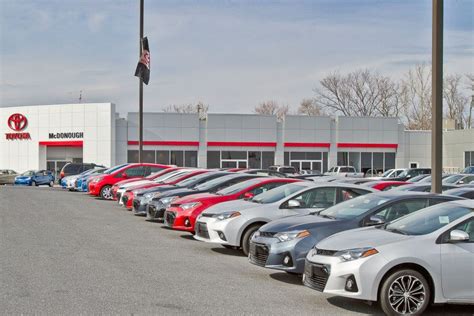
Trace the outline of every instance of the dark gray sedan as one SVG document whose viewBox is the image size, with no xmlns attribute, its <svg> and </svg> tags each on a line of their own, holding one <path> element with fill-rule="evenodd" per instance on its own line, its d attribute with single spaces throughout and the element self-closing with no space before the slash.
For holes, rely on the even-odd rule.
<svg viewBox="0 0 474 316">
<path fill-rule="evenodd" d="M 282 270 L 289 273 L 302 274 L 304 270 L 304 265 L 307 254 L 316 243 L 329 236 L 339 232 L 365 226 L 380 225 L 429 206 L 448 201 L 463 199 L 459 197 L 419 192 L 386 191 L 361 196 L 344 202 L 311 215 L 295 216 L 273 221 L 261 227 L 254 235 L 250 243 L 249 259 L 251 263 L 268 268 Z"/>
<path fill-rule="evenodd" d="M 2 169 L 4 170 L 0 170 L 0 185 L 9 184 L 14 184 L 15 180 L 15 177 L 18 176 L 18 173 L 12 170 L 6 169 Z"/>
</svg>

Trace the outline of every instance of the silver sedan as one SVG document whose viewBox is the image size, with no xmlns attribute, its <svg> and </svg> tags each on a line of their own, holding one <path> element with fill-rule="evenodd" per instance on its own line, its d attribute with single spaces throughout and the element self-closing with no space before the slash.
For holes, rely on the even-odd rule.
<svg viewBox="0 0 474 316">
<path fill-rule="evenodd" d="M 474 200 L 463 200 L 443 203 L 413 213 L 382 227 L 374 228 L 365 228 L 343 232 L 323 240 L 308 254 L 303 279 L 305 285 L 324 293 L 371 301 L 379 301 L 384 312 L 389 315 L 420 315 L 430 303 L 463 303 L 474 304 Z"/>
</svg>

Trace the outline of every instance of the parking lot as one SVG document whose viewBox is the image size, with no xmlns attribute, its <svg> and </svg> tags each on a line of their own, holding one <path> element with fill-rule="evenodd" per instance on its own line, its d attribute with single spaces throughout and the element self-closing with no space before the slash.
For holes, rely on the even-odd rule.
<svg viewBox="0 0 474 316">
<path fill-rule="evenodd" d="M 329 297 L 301 285 L 301 278 L 277 271 L 272 272 L 250 264 L 240 252 L 194 241 L 191 235 L 165 229 L 159 224 L 146 222 L 117 206 L 115 202 L 99 200 L 81 193 L 68 192 L 57 188 L 12 187 L 4 186 L 0 188 L 0 314 L 100 314 L 118 313 L 123 314 L 149 313 L 172 314 L 271 314 L 320 315 L 379 314 L 380 310 L 363 302 L 337 297 Z M 430 314 L 443 314 L 472 315 L 472 306 L 438 306 L 429 308 Z"/>
</svg>

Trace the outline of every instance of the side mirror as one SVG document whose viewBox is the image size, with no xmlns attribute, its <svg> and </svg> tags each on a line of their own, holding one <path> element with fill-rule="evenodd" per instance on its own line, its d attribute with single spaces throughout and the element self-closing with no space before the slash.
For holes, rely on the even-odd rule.
<svg viewBox="0 0 474 316">
<path fill-rule="evenodd" d="M 127 176 L 126 172 L 123 172 L 121 175 L 121 177 L 126 179 L 127 177 L 128 179 L 128 174 Z"/>
<path fill-rule="evenodd" d="M 246 200 L 252 199 L 254 196 L 255 195 L 250 192 L 247 192 L 243 194 L 243 198 Z"/>
<path fill-rule="evenodd" d="M 288 208 L 290 209 L 294 208 L 298 208 L 301 207 L 301 203 L 297 200 L 296 200 L 293 199 L 288 201 Z"/>
<path fill-rule="evenodd" d="M 365 226 L 373 226 L 385 224 L 385 220 L 380 217 L 376 216 L 372 216 L 365 222 Z"/>
<path fill-rule="evenodd" d="M 407 175 L 406 177 L 407 179 L 411 178 L 411 175 Z"/>
<path fill-rule="evenodd" d="M 460 242 L 469 241 L 469 234 L 461 230 L 454 230 L 450 232 L 449 240 L 447 241 L 452 242 Z"/>
<path fill-rule="evenodd" d="M 465 181 L 461 180 L 457 183 L 460 184 L 464 184 L 464 182 Z"/>
</svg>

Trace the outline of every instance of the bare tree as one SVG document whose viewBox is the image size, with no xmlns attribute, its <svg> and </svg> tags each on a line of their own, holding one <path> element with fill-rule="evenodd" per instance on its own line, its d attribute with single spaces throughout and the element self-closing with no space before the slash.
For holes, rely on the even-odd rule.
<svg viewBox="0 0 474 316">
<path fill-rule="evenodd" d="M 414 69 L 409 70 L 404 79 L 401 80 L 399 95 L 399 101 L 404 113 L 404 118 L 406 125 L 409 129 L 420 130 L 427 130 L 431 129 L 431 119 L 432 115 L 431 110 L 431 67 L 427 64 L 419 64 L 421 65 L 416 65 Z"/>
<path fill-rule="evenodd" d="M 321 107 L 335 114 L 341 114 L 347 116 L 391 116 L 399 114 L 397 95 L 397 86 L 391 79 L 366 69 L 367 70 L 357 70 L 346 75 L 341 75 L 336 72 L 329 75 L 320 81 L 321 87 L 314 89 L 316 96 L 316 103 Z"/>
<path fill-rule="evenodd" d="M 465 114 L 469 99 L 469 98 L 463 94 L 461 90 L 462 76 L 458 74 L 454 75 L 447 75 L 444 80 L 443 88 L 444 110 L 444 116 L 445 118 L 454 120 L 456 124 L 459 128 L 464 128 L 467 123 L 468 117 L 467 119 Z"/>
<path fill-rule="evenodd" d="M 472 114 L 474 106 L 474 74 L 466 74 L 466 76 L 468 83 L 468 88 L 471 92 L 471 101 L 470 101 L 468 113 L 466 121 L 466 128 L 472 128 L 473 124 L 473 118 Z"/>
<path fill-rule="evenodd" d="M 190 104 L 183 104 L 179 105 L 173 104 L 166 107 L 162 109 L 164 111 L 162 112 L 183 113 L 207 113 L 209 108 L 209 105 L 204 104 L 203 102 L 199 101 L 196 105 Z"/>
<path fill-rule="evenodd" d="M 260 103 L 259 105 L 254 108 L 254 112 L 258 114 L 270 115 L 274 115 L 276 116 L 278 120 L 282 121 L 289 111 L 289 106 L 287 105 L 279 105 L 276 101 L 270 100 L 269 101 L 265 101 Z"/>
<path fill-rule="evenodd" d="M 306 98 L 301 101 L 299 108 L 298 106 L 298 108 L 297 113 L 302 115 L 313 116 L 318 116 L 325 115 L 323 110 L 321 108 L 315 101 L 314 99 L 310 99 Z"/>
</svg>

